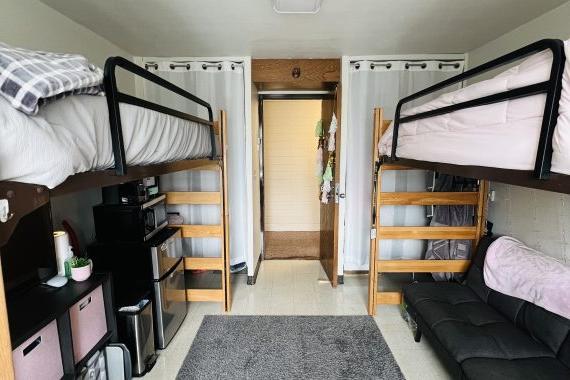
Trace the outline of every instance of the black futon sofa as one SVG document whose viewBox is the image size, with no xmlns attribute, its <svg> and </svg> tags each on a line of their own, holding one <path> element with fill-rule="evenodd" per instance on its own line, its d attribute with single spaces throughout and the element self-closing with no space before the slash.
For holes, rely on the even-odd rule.
<svg viewBox="0 0 570 380">
<path fill-rule="evenodd" d="M 570 380 L 570 321 L 533 304 L 492 290 L 485 285 L 483 275 L 483 265 L 487 249 L 494 239 L 486 236 L 480 243 L 464 284 L 448 282 L 416 282 L 404 288 L 404 302 L 411 317 L 417 322 L 418 330 L 415 341 L 419 341 L 422 335 L 428 339 L 454 378 L 474 380 L 478 379 L 491 380 L 505 379 Z"/>
</svg>

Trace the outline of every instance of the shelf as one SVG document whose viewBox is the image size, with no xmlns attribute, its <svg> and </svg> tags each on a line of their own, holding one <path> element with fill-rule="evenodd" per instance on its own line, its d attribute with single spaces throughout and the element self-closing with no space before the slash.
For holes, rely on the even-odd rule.
<svg viewBox="0 0 570 380">
<path fill-rule="evenodd" d="M 66 285 L 61 288 L 52 288 L 45 285 L 39 285 L 25 292 L 12 295 L 7 301 L 9 323 L 12 347 L 17 347 L 39 330 L 68 310 L 72 306 L 86 295 L 102 284 L 109 278 L 109 274 L 94 274 L 88 280 L 81 282 L 77 282 L 70 280 Z"/>
</svg>

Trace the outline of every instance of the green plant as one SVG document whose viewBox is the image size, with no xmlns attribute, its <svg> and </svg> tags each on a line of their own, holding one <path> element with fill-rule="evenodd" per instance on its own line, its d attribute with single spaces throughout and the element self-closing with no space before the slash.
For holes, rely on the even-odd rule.
<svg viewBox="0 0 570 380">
<path fill-rule="evenodd" d="M 79 268 L 83 267 L 88 266 L 90 265 L 90 261 L 88 258 L 73 256 L 69 261 L 71 269 L 72 268 Z"/>
</svg>

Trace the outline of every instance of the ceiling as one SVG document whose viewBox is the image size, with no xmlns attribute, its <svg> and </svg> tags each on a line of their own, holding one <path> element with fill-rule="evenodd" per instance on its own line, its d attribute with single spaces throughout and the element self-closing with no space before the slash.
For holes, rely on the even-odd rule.
<svg viewBox="0 0 570 380">
<path fill-rule="evenodd" d="M 565 0 L 324 0 L 320 12 L 315 15 L 276 14 L 269 0 L 40 0 L 44 3 L 104 37 L 133 55 L 142 56 L 239 56 L 250 55 L 256 58 L 299 58 L 336 57 L 347 55 L 436 53 L 463 53 L 471 50 L 562 4 Z"/>
</svg>

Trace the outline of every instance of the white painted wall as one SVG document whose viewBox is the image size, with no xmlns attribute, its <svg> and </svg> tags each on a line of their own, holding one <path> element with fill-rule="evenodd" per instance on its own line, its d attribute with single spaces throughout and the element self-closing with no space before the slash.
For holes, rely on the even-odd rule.
<svg viewBox="0 0 570 380">
<path fill-rule="evenodd" d="M 2 0 L 0 15 L 0 41 L 12 45 L 29 49 L 82 54 L 98 66 L 102 67 L 109 56 L 118 55 L 131 58 L 131 54 L 97 34 L 37 0 Z M 134 92 L 134 83 L 130 77 L 124 77 L 118 76 L 119 86 L 127 92 Z"/>
<path fill-rule="evenodd" d="M 495 233 L 511 235 L 520 239 L 529 245 L 549 255 L 570 263 L 570 195 L 566 195 L 496 183 L 490 187 L 496 191 L 496 201 L 489 204 L 489 220 L 495 223 L 494 229 Z M 555 38 L 566 39 L 570 38 L 570 1 L 557 8 L 472 51 L 468 53 L 470 67 L 474 67 L 491 59 L 543 38 Z"/>
<path fill-rule="evenodd" d="M 115 55 L 120 55 L 129 58 L 133 56 L 95 33 L 42 3 L 36 0 L 2 0 L 0 15 L 0 41 L 15 46 L 32 49 L 58 52 L 81 53 L 94 63 L 102 67 L 107 57 Z M 83 246 L 94 239 L 94 230 L 91 206 L 101 202 L 100 189 L 93 189 L 87 191 L 53 199 L 52 204 L 52 212 L 55 229 L 61 228 L 61 220 L 65 219 L 69 221 L 76 230 L 80 242 Z M 119 86 L 127 92 L 134 91 L 134 82 L 131 78 L 118 76 Z"/>
</svg>

